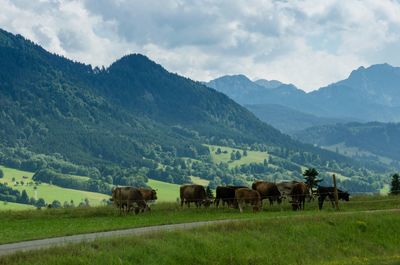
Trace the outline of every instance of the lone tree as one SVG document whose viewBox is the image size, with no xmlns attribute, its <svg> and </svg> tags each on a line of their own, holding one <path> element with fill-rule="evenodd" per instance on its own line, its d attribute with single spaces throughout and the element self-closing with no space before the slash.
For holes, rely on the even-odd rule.
<svg viewBox="0 0 400 265">
<path fill-rule="evenodd" d="M 38 208 L 41 208 L 45 206 L 46 204 L 45 200 L 43 198 L 39 198 L 37 201 L 35 206 Z"/>
<path fill-rule="evenodd" d="M 0 178 L 3 178 L 4 176 L 4 174 L 1 168 L 0 171 Z"/>
<path fill-rule="evenodd" d="M 318 171 L 314 168 L 309 168 L 305 170 L 303 174 L 305 181 L 305 182 L 311 189 L 311 191 L 313 187 L 317 187 L 317 185 L 323 180 L 317 179 L 318 174 L 319 175 Z"/>
<path fill-rule="evenodd" d="M 240 160 L 242 156 L 240 152 L 238 151 L 237 150 L 235 155 L 236 159 L 236 160 Z"/>
<path fill-rule="evenodd" d="M 30 199 L 29 198 L 28 194 L 27 194 L 26 190 L 23 190 L 21 194 L 20 202 L 24 204 L 29 204 Z"/>
<path fill-rule="evenodd" d="M 400 178 L 399 173 L 398 175 L 397 173 L 392 176 L 391 189 L 390 194 L 395 195 L 396 195 L 400 194 Z"/>
<path fill-rule="evenodd" d="M 212 198 L 214 197 L 212 189 L 211 190 L 210 186 L 207 186 L 206 188 L 206 192 L 207 198 L 213 199 Z"/>
</svg>

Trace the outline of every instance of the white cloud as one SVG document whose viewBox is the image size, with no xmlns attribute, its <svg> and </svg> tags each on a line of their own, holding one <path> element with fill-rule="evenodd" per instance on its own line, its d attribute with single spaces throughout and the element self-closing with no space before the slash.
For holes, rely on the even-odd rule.
<svg viewBox="0 0 400 265">
<path fill-rule="evenodd" d="M 92 65 L 107 65 L 123 55 L 132 52 L 144 53 L 171 71 L 199 80 L 206 80 L 226 74 L 243 73 L 252 78 L 278 79 L 284 82 L 292 83 L 306 90 L 311 90 L 346 77 L 357 66 L 385 62 L 400 66 L 400 57 L 397 52 L 400 45 L 400 2 L 385 0 L 348 1 L 332 0 L 277 1 L 257 0 L 242 1 L 238 0 L 205 1 L 161 0 L 148 1 L 130 0 L 90 0 L 80 1 L 54 0 L 42 1 L 16 0 L 0 0 L 0 27 L 15 33 L 19 33 L 43 46 L 49 50 Z"/>
</svg>

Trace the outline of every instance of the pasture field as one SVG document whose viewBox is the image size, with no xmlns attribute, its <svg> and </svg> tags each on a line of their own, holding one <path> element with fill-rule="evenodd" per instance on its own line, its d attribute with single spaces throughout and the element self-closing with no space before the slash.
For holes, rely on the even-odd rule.
<svg viewBox="0 0 400 265">
<path fill-rule="evenodd" d="M 214 163 L 218 163 L 223 162 L 228 163 L 230 168 L 234 168 L 234 167 L 246 164 L 255 163 L 263 163 L 264 159 L 268 158 L 269 156 L 270 155 L 266 152 L 254 151 L 247 151 L 248 155 L 246 156 L 242 156 L 240 160 L 236 160 L 232 161 L 230 160 L 232 151 L 239 151 L 242 155 L 243 151 L 244 150 L 227 147 L 212 145 L 206 145 L 210 150 L 211 156 L 214 162 Z M 217 154 L 215 153 L 218 147 L 219 148 L 220 148 L 222 152 L 221 154 Z M 223 153 L 225 151 L 228 153 Z"/>
<path fill-rule="evenodd" d="M 14 265 L 33 264 L 172 264 L 274 264 L 278 265 L 297 264 L 329 264 L 333 265 L 356 264 L 400 264 L 398 227 L 400 216 L 397 211 L 385 213 L 355 213 L 347 215 L 333 214 L 310 215 L 287 218 L 264 219 L 260 218 L 239 222 L 208 226 L 191 230 L 181 231 L 157 232 L 140 236 L 97 240 L 89 243 L 83 243 L 34 252 L 20 253 L 0 258 L 0 264 Z"/>
<path fill-rule="evenodd" d="M 0 201 L 0 211 L 17 210 L 24 210 L 35 209 L 35 207 L 31 205 L 22 204 L 10 202 Z"/>
<path fill-rule="evenodd" d="M 208 186 L 210 181 L 205 179 L 203 179 L 199 177 L 194 176 L 190 176 L 191 181 L 195 184 L 201 185 L 204 186 Z"/>
<path fill-rule="evenodd" d="M 329 215 L 334 212 L 329 203 L 325 204 L 323 211 L 318 211 L 317 201 L 306 203 L 306 207 L 305 211 L 293 212 L 287 200 L 279 206 L 275 204 L 271 207 L 265 202 L 263 212 L 253 213 L 248 206 L 242 214 L 236 209 L 228 208 L 219 208 L 211 207 L 207 209 L 196 209 L 192 204 L 191 208 L 181 207 L 176 203 L 157 203 L 153 205 L 151 211 L 136 215 L 130 214 L 119 214 L 118 210 L 111 206 L 65 209 L 50 209 L 19 211 L 0 211 L 0 223 L 8 224 L 0 228 L 0 244 L 20 241 L 100 231 L 107 231 L 127 228 L 142 227 L 154 225 L 180 223 L 198 221 L 245 218 L 249 218 L 259 220 L 281 216 L 287 216 L 287 217 L 299 215 L 310 216 L 320 216 Z M 340 212 L 355 212 L 365 210 L 390 209 L 400 209 L 400 196 L 396 197 L 384 196 L 365 196 L 354 198 L 349 202 L 340 203 Z"/>
<path fill-rule="evenodd" d="M 2 166 L 0 166 L 4 173 L 4 178 L 0 178 L 0 183 L 7 183 L 11 187 L 16 190 L 23 191 L 25 189 L 29 197 L 39 198 L 43 198 L 47 203 L 51 203 L 53 200 L 57 200 L 62 203 L 65 201 L 69 202 L 73 200 L 76 206 L 87 198 L 89 201 L 90 205 L 96 206 L 102 204 L 102 200 L 104 199 L 108 200 L 110 196 L 103 194 L 93 192 L 83 191 L 73 189 L 63 188 L 55 185 L 51 185 L 46 183 L 42 183 L 38 185 L 36 190 L 34 189 L 35 185 L 26 185 L 30 182 L 33 182 L 32 177 L 35 173 L 10 168 Z M 22 180 L 25 184 L 14 185 L 12 179 L 15 178 L 15 181 L 21 183 Z M 71 176 L 73 177 L 86 178 L 79 176 Z M 0 204 L 0 208 L 2 207 Z"/>
<path fill-rule="evenodd" d="M 179 197 L 179 191 L 180 185 L 176 184 L 169 183 L 161 181 L 150 179 L 149 178 L 147 184 L 153 189 L 157 190 L 157 195 L 159 203 L 160 202 L 176 202 Z"/>
</svg>

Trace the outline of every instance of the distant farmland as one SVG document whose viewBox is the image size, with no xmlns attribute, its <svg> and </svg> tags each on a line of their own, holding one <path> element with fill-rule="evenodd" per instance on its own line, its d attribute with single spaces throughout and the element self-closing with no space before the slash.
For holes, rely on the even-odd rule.
<svg viewBox="0 0 400 265">
<path fill-rule="evenodd" d="M 95 206 L 102 205 L 104 199 L 107 200 L 111 197 L 100 193 L 64 188 L 46 183 L 42 183 L 38 185 L 36 190 L 34 189 L 35 185 L 26 185 L 30 182 L 33 182 L 32 177 L 35 173 L 10 168 L 2 166 L 0 166 L 4 173 L 4 178 L 0 179 L 0 183 L 6 183 L 13 189 L 21 191 L 26 190 L 29 197 L 43 198 L 47 203 L 51 203 L 53 200 L 57 200 L 62 203 L 65 201 L 69 202 L 73 200 L 76 207 L 81 201 L 82 203 L 88 197 L 90 205 Z M 175 202 L 179 196 L 179 187 L 180 185 L 168 183 L 156 180 L 149 179 L 148 184 L 152 188 L 157 190 L 158 200 L 160 202 Z M 15 210 L 32 209 L 33 206 L 8 202 L 7 205 L 0 201 L 0 209 L 3 210 Z M 207 181 L 196 178 L 195 181 L 205 182 Z M 71 176 L 73 177 L 86 178 L 82 176 Z M 21 186 L 21 181 L 25 183 Z M 17 182 L 19 183 L 18 185 L 14 184 Z M 15 180 L 13 183 L 13 177 Z"/>
<path fill-rule="evenodd" d="M 65 201 L 69 202 L 73 200 L 76 206 L 87 198 L 89 201 L 90 205 L 100 205 L 103 199 L 108 200 L 110 196 L 103 194 L 92 192 L 83 191 L 59 187 L 45 183 L 38 185 L 36 190 L 34 189 L 35 185 L 26 185 L 30 182 L 33 182 L 32 178 L 33 174 L 32 172 L 23 171 L 2 166 L 0 166 L 4 173 L 4 178 L 0 179 L 0 183 L 6 183 L 13 189 L 21 191 L 26 190 L 29 197 L 43 198 L 47 203 L 51 203 L 53 200 L 57 200 L 62 203 Z M 25 183 L 21 186 L 21 181 Z M 13 177 L 16 180 L 13 183 Z M 20 183 L 17 185 L 14 183 L 16 182 Z"/>
</svg>

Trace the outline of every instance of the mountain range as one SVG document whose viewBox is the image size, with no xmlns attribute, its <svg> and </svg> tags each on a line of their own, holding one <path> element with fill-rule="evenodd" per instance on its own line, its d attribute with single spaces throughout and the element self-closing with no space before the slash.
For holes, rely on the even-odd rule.
<svg viewBox="0 0 400 265">
<path fill-rule="evenodd" d="M 351 72 L 347 79 L 329 85 L 308 93 L 292 85 L 274 81 L 272 87 L 268 81 L 262 80 L 252 81 L 242 75 L 224 76 L 211 81 L 206 84 L 225 94 L 254 112 L 262 120 L 281 129 L 288 134 L 304 129 L 309 125 L 330 124 L 352 121 L 365 122 L 371 121 L 390 122 L 400 122 L 400 68 L 385 64 L 377 64 L 367 68 L 361 67 Z M 279 109 L 282 119 L 286 121 L 286 126 L 282 126 L 272 114 L 278 107 L 270 105 L 280 105 Z M 301 124 L 297 123 L 298 118 L 308 120 L 308 123 Z"/>
</svg>

